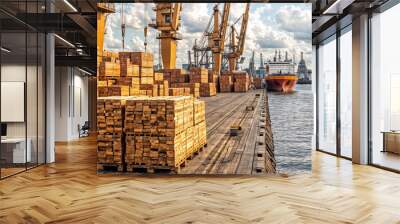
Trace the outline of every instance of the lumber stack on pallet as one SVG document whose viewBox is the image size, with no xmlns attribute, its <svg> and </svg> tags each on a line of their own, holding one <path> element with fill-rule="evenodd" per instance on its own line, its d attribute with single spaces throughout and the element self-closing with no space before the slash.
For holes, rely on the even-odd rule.
<svg viewBox="0 0 400 224">
<path fill-rule="evenodd" d="M 209 78 L 208 77 L 208 70 L 205 68 L 191 68 L 190 71 L 190 82 L 193 83 L 208 83 Z"/>
<path fill-rule="evenodd" d="M 162 69 L 164 81 L 165 80 L 167 80 L 170 84 L 179 83 L 185 83 L 189 82 L 189 76 L 186 70 L 182 69 Z"/>
<path fill-rule="evenodd" d="M 123 168 L 123 154 L 124 142 L 123 125 L 125 113 L 125 109 L 126 97 L 106 97 L 104 98 L 98 98 L 97 103 L 97 149 L 97 161 L 98 165 L 100 165 L 99 169 L 103 169 L 102 166 L 115 166 L 121 172 Z"/>
<path fill-rule="evenodd" d="M 231 92 L 233 91 L 233 87 L 232 76 L 228 75 L 221 75 L 219 79 L 220 87 L 220 92 Z"/>
<path fill-rule="evenodd" d="M 153 55 L 149 53 L 139 52 L 119 52 L 118 54 L 114 53 L 106 52 L 105 55 L 99 65 L 98 82 L 98 97 L 115 96 L 138 96 L 142 95 L 147 96 L 157 96 L 161 95 L 163 96 L 168 95 L 169 91 L 168 81 L 164 82 L 163 73 L 153 71 Z"/>
<path fill-rule="evenodd" d="M 200 83 L 200 96 L 202 97 L 206 97 L 215 96 L 216 94 L 216 84 L 214 83 Z"/>
<path fill-rule="evenodd" d="M 234 92 L 247 92 L 249 89 L 250 82 L 248 74 L 245 72 L 236 72 L 233 74 L 234 80 Z"/>
<path fill-rule="evenodd" d="M 190 96 L 190 88 L 169 88 L 169 96 Z"/>
<path fill-rule="evenodd" d="M 190 94 L 194 97 L 199 97 L 200 95 L 200 84 L 198 83 L 175 83 L 170 85 L 172 86 L 170 87 L 175 88 L 189 88 L 190 90 Z"/>
<path fill-rule="evenodd" d="M 130 91 L 128 86 L 125 86 L 115 85 L 113 86 L 109 86 L 103 87 L 105 86 L 100 86 L 97 88 L 99 97 L 116 96 L 128 96 L 130 95 Z"/>
<path fill-rule="evenodd" d="M 204 107 L 200 106 L 195 107 L 194 99 L 190 96 L 180 96 L 178 97 L 165 97 L 137 98 L 131 99 L 126 101 L 125 118 L 126 148 L 125 161 L 129 172 L 136 168 L 145 168 L 149 170 L 160 168 L 170 169 L 175 171 L 186 159 L 192 153 L 196 151 L 200 145 L 204 146 L 205 142 L 204 139 L 198 139 L 194 138 L 196 132 L 198 136 L 203 136 L 205 132 L 205 121 L 196 120 L 200 122 L 195 126 L 194 113 L 203 114 Z"/>
</svg>

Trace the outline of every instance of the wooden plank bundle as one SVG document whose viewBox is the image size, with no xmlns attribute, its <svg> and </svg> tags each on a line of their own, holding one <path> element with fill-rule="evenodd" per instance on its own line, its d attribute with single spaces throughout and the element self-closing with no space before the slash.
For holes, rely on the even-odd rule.
<svg viewBox="0 0 400 224">
<path fill-rule="evenodd" d="M 169 96 L 190 96 L 190 88 L 169 88 Z"/>
<path fill-rule="evenodd" d="M 193 108 L 193 97 L 179 96 L 181 97 L 165 97 L 137 98 L 126 101 L 125 119 L 126 147 L 125 160 L 129 168 L 134 168 L 134 166 L 145 166 L 145 168 L 155 168 L 161 166 L 169 167 L 172 171 L 185 160 L 187 152 L 187 146 L 186 129 L 188 128 L 185 124 L 185 114 L 188 114 L 189 107 Z M 187 120 L 186 122 L 193 122 L 193 121 Z"/>
<path fill-rule="evenodd" d="M 130 90 L 129 86 L 122 86 L 116 85 L 114 86 L 106 86 L 108 87 L 101 86 L 97 88 L 98 92 L 98 97 L 117 96 L 129 96 L 130 94 Z"/>
<path fill-rule="evenodd" d="M 112 76 L 110 77 L 116 76 L 120 76 L 120 67 L 119 62 L 115 62 L 111 61 L 110 62 L 106 61 L 102 62 L 101 62 L 99 66 L 99 74 L 102 76 Z"/>
<path fill-rule="evenodd" d="M 124 146 L 123 131 L 123 124 L 125 113 L 124 108 L 125 110 L 126 97 L 105 97 L 103 98 L 98 98 L 97 103 L 97 148 L 97 163 L 100 165 L 112 165 L 117 167 L 120 172 L 123 168 L 123 150 Z"/>
<path fill-rule="evenodd" d="M 133 64 L 139 65 L 141 67 L 153 68 L 154 64 L 153 54 L 145 52 L 130 52 L 131 58 L 130 58 Z"/>
<path fill-rule="evenodd" d="M 200 100 L 195 99 L 193 105 L 194 120 L 193 118 L 194 123 L 192 124 L 196 125 L 200 123 L 205 121 L 205 102 Z"/>
<path fill-rule="evenodd" d="M 201 83 L 200 86 L 200 96 L 202 97 L 206 97 L 215 96 L 216 94 L 216 87 L 215 83 Z"/>
<path fill-rule="evenodd" d="M 154 72 L 154 80 L 155 82 L 159 81 L 163 81 L 164 79 L 163 73 L 161 72 Z"/>
<path fill-rule="evenodd" d="M 182 69 L 165 69 L 163 70 L 162 70 L 164 78 L 164 80 L 168 80 L 170 84 L 177 83 L 182 83 L 189 82 L 189 75 L 188 75 L 186 70 Z"/>
<path fill-rule="evenodd" d="M 233 87 L 232 76 L 228 75 L 221 75 L 219 79 L 220 87 L 220 92 L 231 92 L 233 91 Z"/>
<path fill-rule="evenodd" d="M 209 69 L 211 70 L 208 70 L 208 82 L 211 83 L 218 83 L 218 74 L 216 74 L 213 70 Z"/>
<path fill-rule="evenodd" d="M 170 85 L 172 86 L 170 87 L 175 88 L 189 88 L 190 90 L 190 94 L 194 97 L 199 97 L 200 95 L 200 84 L 198 83 L 175 83 Z"/>
<path fill-rule="evenodd" d="M 253 81 L 254 81 L 254 85 L 256 89 L 261 89 L 262 87 L 262 79 L 258 77 L 255 77 Z"/>
<path fill-rule="evenodd" d="M 250 82 L 248 74 L 245 72 L 235 72 L 234 74 L 233 72 L 234 82 L 234 92 L 246 92 L 248 91 Z"/>
<path fill-rule="evenodd" d="M 190 71 L 190 82 L 193 83 L 208 83 L 208 70 L 205 68 L 191 68 Z"/>
</svg>

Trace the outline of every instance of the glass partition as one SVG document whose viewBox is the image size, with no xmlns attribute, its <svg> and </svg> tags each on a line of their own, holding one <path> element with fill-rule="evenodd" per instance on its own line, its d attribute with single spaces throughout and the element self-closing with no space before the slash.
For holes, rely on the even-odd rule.
<svg viewBox="0 0 400 224">
<path fill-rule="evenodd" d="M 372 49 L 371 100 L 371 133 L 372 147 L 371 160 L 373 164 L 395 170 L 400 171 L 400 70 L 398 64 L 398 57 L 400 50 L 400 33 L 393 27 L 398 27 L 398 21 L 400 21 L 400 5 L 397 5 L 380 14 L 374 15 L 371 20 L 372 26 Z"/>
<path fill-rule="evenodd" d="M 341 140 L 340 155 L 349 158 L 353 157 L 352 156 L 352 37 L 351 26 L 350 26 L 343 31 L 340 37 L 340 123 L 340 130 Z"/>
<path fill-rule="evenodd" d="M 4 178 L 11 175 L 21 172 L 45 162 L 45 71 L 44 67 L 45 63 L 45 35 L 36 30 L 32 27 L 17 19 L 29 13 L 35 13 L 43 9 L 44 1 L 1 1 L 0 8 L 4 10 L 0 12 L 0 45 L 1 49 L 0 66 L 0 87 L 1 97 L 0 113 L 1 133 L 0 156 L 0 178 Z M 6 11 L 15 13 L 3 13 Z"/>
<path fill-rule="evenodd" d="M 318 149 L 324 151 L 331 153 L 336 153 L 336 36 L 333 36 L 319 46 L 318 51 L 318 121 Z"/>
</svg>

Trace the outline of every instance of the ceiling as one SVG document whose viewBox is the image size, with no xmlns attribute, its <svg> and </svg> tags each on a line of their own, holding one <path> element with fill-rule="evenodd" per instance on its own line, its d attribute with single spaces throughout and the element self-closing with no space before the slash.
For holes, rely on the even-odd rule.
<svg viewBox="0 0 400 224">
<path fill-rule="evenodd" d="M 10 60 L 16 60 L 22 56 L 28 55 L 28 57 L 37 55 L 37 51 L 42 49 L 43 45 L 37 45 L 35 37 L 39 33 L 49 32 L 57 34 L 55 42 L 56 66 L 61 65 L 78 66 L 94 74 L 96 70 L 96 52 L 97 48 L 96 35 L 96 26 L 97 21 L 96 16 L 96 0 L 37 0 L 33 1 L 19 0 L 0 0 L 0 27 L 2 31 L 2 45 L 11 50 L 7 55 Z"/>
<path fill-rule="evenodd" d="M 312 32 L 313 44 L 317 44 L 323 40 L 336 33 L 337 29 L 341 29 L 352 23 L 352 18 L 360 15 L 360 14 L 372 11 L 390 0 L 311 0 L 312 6 Z"/>
</svg>

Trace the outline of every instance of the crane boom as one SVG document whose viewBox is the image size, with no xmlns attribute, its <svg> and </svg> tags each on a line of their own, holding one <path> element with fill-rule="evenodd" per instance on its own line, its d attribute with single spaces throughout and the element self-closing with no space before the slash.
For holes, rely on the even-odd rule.
<svg viewBox="0 0 400 224">
<path fill-rule="evenodd" d="M 214 60 L 213 68 L 213 72 L 218 75 L 220 74 L 222 61 L 222 54 L 224 51 L 225 39 L 228 22 L 230 9 L 230 3 L 225 3 L 224 6 L 221 23 L 219 23 L 219 13 L 218 6 L 217 4 L 214 8 L 214 25 L 213 32 L 211 36 L 211 41 L 209 45 L 213 54 L 213 62 Z"/>
<path fill-rule="evenodd" d="M 236 47 L 235 38 L 235 30 L 233 25 L 232 27 L 232 31 L 231 36 L 232 34 L 231 41 L 231 46 L 232 52 L 228 53 L 229 71 L 234 71 L 236 68 L 237 61 L 239 57 L 243 54 L 247 28 L 248 21 L 249 15 L 250 3 L 246 3 L 246 6 L 245 11 L 242 18 L 241 28 L 238 40 L 238 43 Z"/>
<path fill-rule="evenodd" d="M 220 32 L 220 39 L 221 37 L 220 46 L 221 52 L 223 52 L 224 48 L 226 32 L 229 18 L 230 4 L 231 3 L 225 3 L 224 5 L 224 9 L 222 17 Z"/>
<path fill-rule="evenodd" d="M 247 28 L 248 21 L 249 15 L 249 11 L 250 3 L 247 3 L 246 5 L 246 9 L 242 20 L 241 29 L 239 39 L 239 43 L 238 54 L 241 55 L 243 54 L 244 47 Z"/>
</svg>

